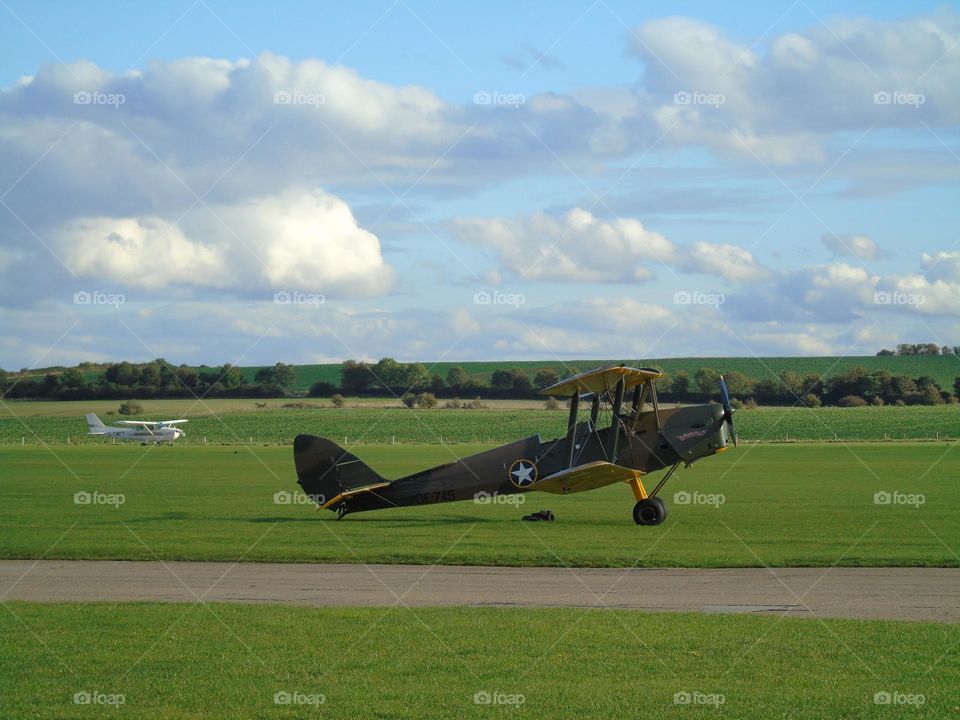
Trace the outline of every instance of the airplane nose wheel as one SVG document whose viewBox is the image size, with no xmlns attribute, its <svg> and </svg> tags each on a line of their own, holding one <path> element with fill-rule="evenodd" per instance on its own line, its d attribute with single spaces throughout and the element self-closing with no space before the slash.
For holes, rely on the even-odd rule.
<svg viewBox="0 0 960 720">
<path fill-rule="evenodd" d="M 636 503 L 633 512 L 633 517 L 637 525 L 659 525 L 666 519 L 667 513 L 667 507 L 659 497 L 650 497 Z"/>
</svg>

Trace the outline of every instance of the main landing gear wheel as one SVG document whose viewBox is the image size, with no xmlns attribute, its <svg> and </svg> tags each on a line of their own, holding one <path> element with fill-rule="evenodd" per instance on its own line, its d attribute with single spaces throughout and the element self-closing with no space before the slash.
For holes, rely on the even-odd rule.
<svg viewBox="0 0 960 720">
<path fill-rule="evenodd" d="M 650 497 L 636 503 L 633 512 L 633 517 L 637 525 L 659 525 L 664 521 L 667 515 L 667 507 L 659 497 Z"/>
</svg>

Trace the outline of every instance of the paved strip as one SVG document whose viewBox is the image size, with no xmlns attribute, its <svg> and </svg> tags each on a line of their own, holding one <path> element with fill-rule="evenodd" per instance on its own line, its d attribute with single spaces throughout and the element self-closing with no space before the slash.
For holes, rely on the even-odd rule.
<svg viewBox="0 0 960 720">
<path fill-rule="evenodd" d="M 130 601 L 283 603 L 310 606 L 432 606 L 599 607 L 656 611 L 772 614 L 805 617 L 832 617 L 960 622 L 960 568 L 820 568 L 674 569 L 516 568 L 443 566 L 184 562 L 0 560 L 0 601 Z"/>
</svg>

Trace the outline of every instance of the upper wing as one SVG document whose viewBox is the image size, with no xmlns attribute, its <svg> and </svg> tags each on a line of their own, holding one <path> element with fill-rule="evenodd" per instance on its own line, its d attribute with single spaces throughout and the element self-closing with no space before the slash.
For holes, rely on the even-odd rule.
<svg viewBox="0 0 960 720">
<path fill-rule="evenodd" d="M 154 421 L 142 421 L 122 420 L 117 422 L 117 424 L 126 425 L 138 425 L 148 427 L 155 427 L 158 423 Z"/>
<path fill-rule="evenodd" d="M 622 466 L 603 461 L 594 461 L 552 474 L 533 484 L 530 489 L 560 494 L 565 494 L 596 489 L 618 482 L 627 482 L 641 475 L 638 471 Z"/>
<path fill-rule="evenodd" d="M 612 391 L 622 377 L 625 383 L 625 390 L 629 390 L 635 386 L 663 376 L 660 371 L 651 369 L 643 369 L 621 366 L 606 368 L 600 368 L 584 372 L 566 379 L 541 391 L 542 394 L 554 396 L 570 396 L 579 391 L 581 393 Z"/>
<path fill-rule="evenodd" d="M 186 419 L 179 419 L 177 420 L 162 421 L 163 426 L 169 426 L 184 423 L 190 421 Z"/>
</svg>

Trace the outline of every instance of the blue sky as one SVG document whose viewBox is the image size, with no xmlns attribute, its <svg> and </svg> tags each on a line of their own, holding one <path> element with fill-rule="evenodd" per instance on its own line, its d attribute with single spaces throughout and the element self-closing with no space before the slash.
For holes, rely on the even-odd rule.
<svg viewBox="0 0 960 720">
<path fill-rule="evenodd" d="M 943 3 L 670 3 L 416 3 L 194 3 L 78 5 L 3 1 L 0 5 L 0 368 L 162 356 L 174 362 L 310 362 L 390 355 L 406 360 L 714 355 L 867 354 L 900 341 L 960 344 L 960 213 L 956 187 L 960 173 L 960 12 Z"/>
</svg>

